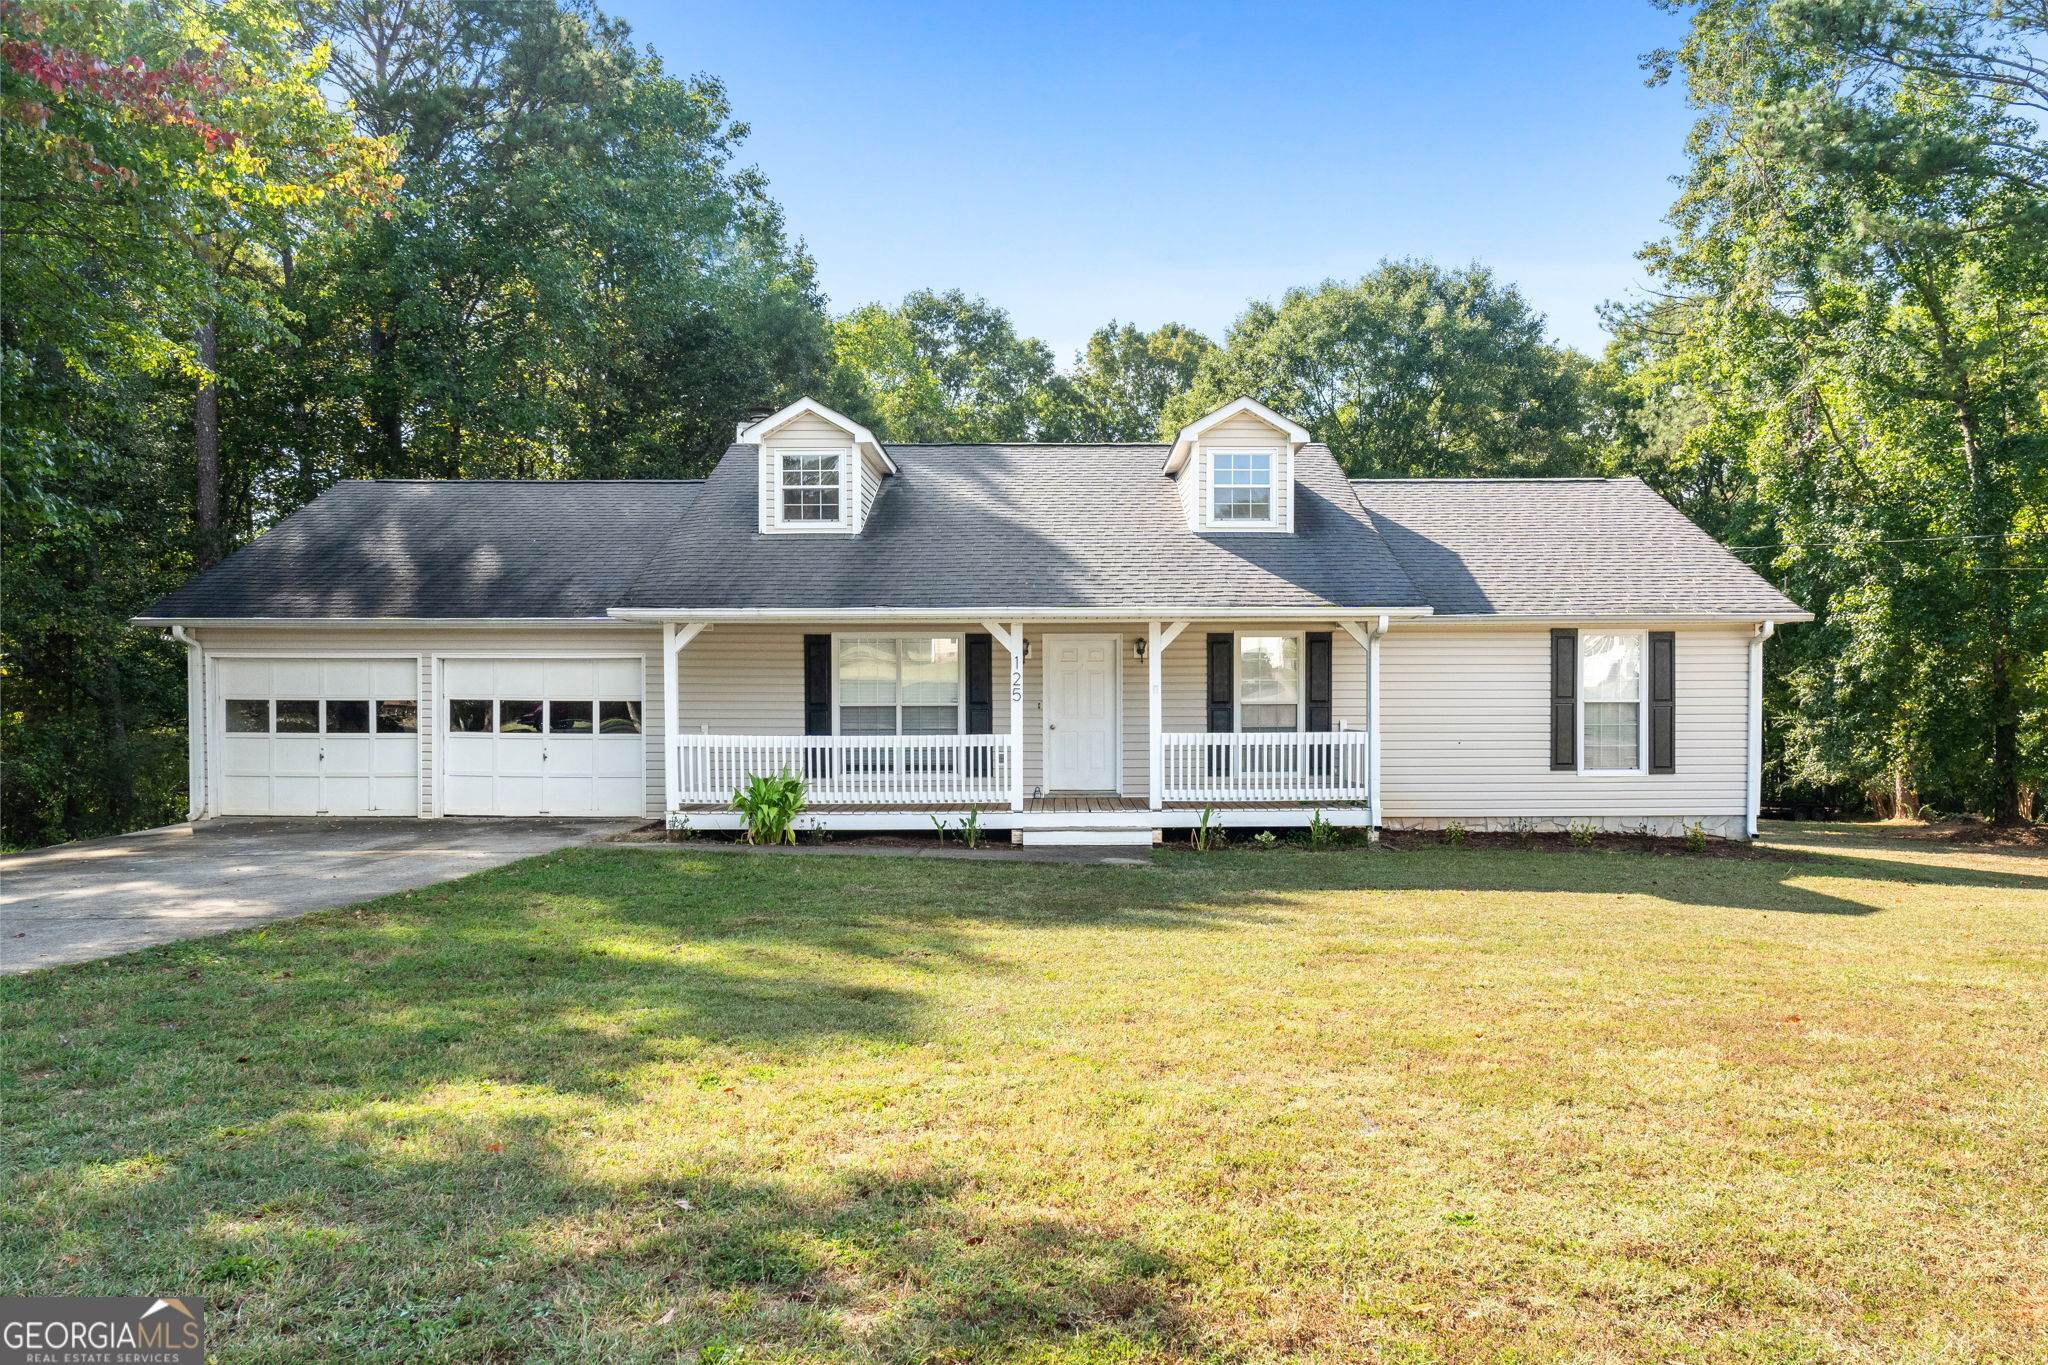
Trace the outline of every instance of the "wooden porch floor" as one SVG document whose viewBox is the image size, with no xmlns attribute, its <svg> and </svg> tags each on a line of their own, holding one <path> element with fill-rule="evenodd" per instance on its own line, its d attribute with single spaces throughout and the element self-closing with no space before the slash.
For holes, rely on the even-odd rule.
<svg viewBox="0 0 2048 1365">
<path fill-rule="evenodd" d="M 1025 812 L 1075 814 L 1145 811 L 1148 807 L 1144 798 L 1107 795 L 1079 795 L 1026 798 Z M 1199 812 L 1207 805 L 1219 811 L 1235 810 L 1367 809 L 1370 803 L 1362 801 L 1270 801 L 1166 802 L 1163 809 L 1170 812 Z M 900 812 L 908 814 L 931 814 L 965 812 L 973 808 L 969 803 L 881 803 L 867 804 L 825 803 L 806 806 L 806 813 L 849 813 Z M 701 803 L 680 806 L 682 812 L 714 812 L 728 810 L 730 806 Z M 1007 810 L 1007 803 L 982 803 L 981 810 Z"/>
</svg>

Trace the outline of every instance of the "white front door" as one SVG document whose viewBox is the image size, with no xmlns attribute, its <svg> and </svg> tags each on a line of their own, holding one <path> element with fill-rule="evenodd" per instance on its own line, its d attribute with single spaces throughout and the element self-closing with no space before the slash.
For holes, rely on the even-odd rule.
<svg viewBox="0 0 2048 1365">
<path fill-rule="evenodd" d="M 637 816 L 647 808 L 642 712 L 642 660 L 636 658 L 444 659 L 441 706 L 445 737 L 443 813 L 453 815 Z"/>
<path fill-rule="evenodd" d="M 1117 789 L 1120 744 L 1117 687 L 1119 637 L 1110 635 L 1049 635 L 1044 638 L 1044 786 L 1049 791 L 1108 792 Z"/>
<path fill-rule="evenodd" d="M 219 660 L 214 711 L 220 779 L 218 811 L 230 815 L 416 815 L 419 789 L 417 721 L 419 666 L 416 658 L 228 658 Z"/>
</svg>

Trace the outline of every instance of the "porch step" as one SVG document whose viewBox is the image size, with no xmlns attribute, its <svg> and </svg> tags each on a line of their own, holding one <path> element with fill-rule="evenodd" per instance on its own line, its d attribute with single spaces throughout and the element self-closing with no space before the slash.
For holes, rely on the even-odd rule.
<svg viewBox="0 0 2048 1365">
<path fill-rule="evenodd" d="M 1026 828 L 1021 831 L 1021 843 L 1026 846 L 1099 845 L 1151 847 L 1153 839 L 1153 828 L 1142 826 L 1096 826 L 1067 828 Z"/>
</svg>

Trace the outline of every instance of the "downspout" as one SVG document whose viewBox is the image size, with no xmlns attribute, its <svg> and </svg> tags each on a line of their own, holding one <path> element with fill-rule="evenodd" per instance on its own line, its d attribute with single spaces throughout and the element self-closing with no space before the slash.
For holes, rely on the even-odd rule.
<svg viewBox="0 0 2048 1365">
<path fill-rule="evenodd" d="M 1377 842 L 1384 820 L 1382 796 L 1382 752 L 1381 641 L 1391 625 L 1391 617 L 1381 614 L 1369 634 L 1368 659 L 1368 792 L 1371 841 Z"/>
<path fill-rule="evenodd" d="M 207 807 L 205 718 L 207 713 L 203 685 L 203 654 L 201 645 L 183 626 L 174 624 L 168 628 L 171 638 L 186 649 L 188 705 L 188 803 L 187 822 L 201 819 Z"/>
<path fill-rule="evenodd" d="M 1758 836 L 1761 798 L 1763 735 L 1763 651 L 1765 641 L 1775 633 L 1775 621 L 1765 620 L 1759 623 L 1749 644 L 1748 675 L 1749 682 L 1747 796 L 1746 831 L 1751 840 Z"/>
</svg>

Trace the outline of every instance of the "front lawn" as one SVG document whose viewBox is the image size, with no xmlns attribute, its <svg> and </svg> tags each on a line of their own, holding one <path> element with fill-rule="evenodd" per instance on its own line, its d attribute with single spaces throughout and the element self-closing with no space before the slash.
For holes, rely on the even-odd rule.
<svg viewBox="0 0 2048 1365">
<path fill-rule="evenodd" d="M 0 982 L 0 1294 L 202 1293 L 219 1361 L 894 1361 L 2020 1362 L 2048 1358 L 2048 861 L 1810 830 L 1804 862 L 1474 850 L 1173 853 L 1132 869 L 588 848 L 288 924 Z"/>
</svg>

